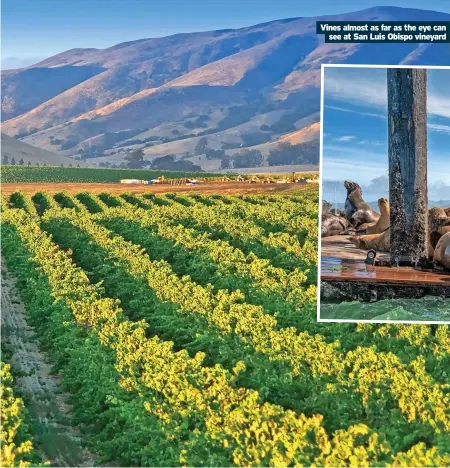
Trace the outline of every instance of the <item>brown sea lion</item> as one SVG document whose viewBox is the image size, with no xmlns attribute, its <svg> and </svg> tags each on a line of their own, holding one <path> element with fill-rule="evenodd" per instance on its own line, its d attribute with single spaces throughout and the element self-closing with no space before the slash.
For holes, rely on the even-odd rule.
<svg viewBox="0 0 450 468">
<path fill-rule="evenodd" d="M 347 196 L 345 202 L 344 209 L 346 218 L 350 221 L 350 220 L 352 216 L 355 212 L 356 211 L 356 207 L 350 202 L 348 196 L 349 198 L 350 193 L 356 189 L 356 188 L 360 188 L 359 185 L 353 182 L 349 181 L 345 181 L 344 184 L 345 189 L 346 188 L 347 192 Z"/>
<path fill-rule="evenodd" d="M 361 249 L 368 250 L 374 250 L 378 251 L 389 252 L 390 248 L 390 230 L 389 228 L 380 234 L 375 234 L 359 236 L 353 236 L 349 237 L 349 240 L 354 243 L 356 247 Z"/>
<path fill-rule="evenodd" d="M 434 207 L 429 212 L 429 254 L 431 258 L 434 258 L 435 250 L 441 238 L 450 233 L 450 217 L 446 215 L 445 209 Z M 358 248 L 370 250 L 371 249 L 385 251 L 389 251 L 390 247 L 390 229 L 388 229 L 380 234 L 375 234 L 358 236 L 354 236 L 349 238 Z"/>
<path fill-rule="evenodd" d="M 333 209 L 329 211 L 331 212 L 330 213 L 335 215 L 338 216 L 345 217 L 345 212 L 342 210 L 337 209 Z"/>
<path fill-rule="evenodd" d="M 428 241 L 429 239 L 429 253 L 430 257 L 432 257 L 436 246 L 441 237 L 448 232 L 450 232 L 450 217 L 447 213 L 446 209 L 438 207 L 433 207 L 429 212 L 428 220 L 429 224 Z"/>
<path fill-rule="evenodd" d="M 343 216 L 339 216 L 329 213 L 323 213 L 322 216 L 321 233 L 322 237 L 325 237 L 342 234 L 344 232 L 351 226 L 347 219 Z"/>
<path fill-rule="evenodd" d="M 378 201 L 378 206 L 380 210 L 380 218 L 376 222 L 368 223 L 363 224 L 359 226 L 357 232 L 365 231 L 365 234 L 377 234 L 382 233 L 389 227 L 390 223 L 390 208 L 388 200 L 384 198 L 380 198 Z"/>
<path fill-rule="evenodd" d="M 331 203 L 327 202 L 326 200 L 322 200 L 322 213 L 329 213 L 331 211 L 332 207 Z"/>
<path fill-rule="evenodd" d="M 446 209 L 436 207 L 429 210 L 429 254 L 435 263 L 447 268 L 446 264 L 450 264 L 450 259 L 448 258 L 450 254 L 450 247 L 448 247 L 450 240 L 450 216 L 447 215 Z M 358 248 L 368 250 L 377 250 L 389 252 L 390 247 L 390 228 L 380 234 L 374 234 L 358 236 L 353 236 L 349 238 Z M 437 251 L 439 245 L 439 253 Z"/>
<path fill-rule="evenodd" d="M 358 227 L 363 224 L 368 223 L 376 222 L 380 218 L 380 214 L 376 212 L 363 200 L 362 196 L 362 192 L 360 189 L 356 189 L 348 197 L 350 202 L 356 207 L 356 211 L 352 216 L 350 220 L 355 227 Z"/>
<path fill-rule="evenodd" d="M 434 251 L 433 262 L 436 266 L 445 268 L 446 270 L 450 270 L 450 232 L 447 232 L 440 238 L 436 246 Z"/>
</svg>

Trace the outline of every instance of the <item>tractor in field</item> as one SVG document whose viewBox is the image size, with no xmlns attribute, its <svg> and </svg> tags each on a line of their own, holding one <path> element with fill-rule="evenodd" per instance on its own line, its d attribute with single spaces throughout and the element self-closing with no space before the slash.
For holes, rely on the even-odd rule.
<svg viewBox="0 0 450 468">
<path fill-rule="evenodd" d="M 165 179 L 164 176 L 160 176 L 147 182 L 150 184 L 161 184 L 165 183 Z"/>
</svg>

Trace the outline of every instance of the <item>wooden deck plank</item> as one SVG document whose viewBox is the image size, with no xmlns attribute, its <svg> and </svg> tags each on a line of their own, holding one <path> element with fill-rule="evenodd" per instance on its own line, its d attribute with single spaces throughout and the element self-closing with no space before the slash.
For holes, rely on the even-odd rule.
<svg viewBox="0 0 450 468">
<path fill-rule="evenodd" d="M 348 239 L 349 236 L 330 236 L 322 239 L 321 250 L 321 279 L 327 281 L 351 281 L 371 283 L 376 283 L 410 285 L 429 285 L 450 286 L 450 276 L 449 274 L 426 271 L 419 271 L 409 267 L 394 268 L 383 266 L 377 266 L 373 267 L 364 263 L 367 254 L 366 250 L 357 249 Z M 379 255 L 387 256 L 386 252 L 378 252 Z"/>
</svg>

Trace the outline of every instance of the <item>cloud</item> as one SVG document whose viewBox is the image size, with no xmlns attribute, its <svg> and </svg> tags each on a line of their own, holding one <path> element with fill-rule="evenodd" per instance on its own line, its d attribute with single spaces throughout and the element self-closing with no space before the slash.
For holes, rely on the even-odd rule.
<svg viewBox="0 0 450 468">
<path fill-rule="evenodd" d="M 387 168 L 388 158 L 387 148 L 383 148 L 379 145 L 366 144 L 363 148 L 351 141 L 344 144 L 338 144 L 324 143 L 323 152 L 324 169 L 326 169 L 331 165 L 338 165 L 345 166 L 349 168 L 361 167 L 364 172 L 370 172 L 371 169 L 378 169 Z"/>
<path fill-rule="evenodd" d="M 325 90 L 325 100 L 330 97 L 337 101 L 344 102 L 366 108 L 375 108 L 387 112 L 387 82 L 385 69 L 343 68 L 327 68 L 325 74 L 324 86 Z M 428 114 L 434 115 L 446 118 L 450 118 L 450 94 L 445 94 L 431 86 L 428 88 L 427 105 Z M 436 73 L 446 73 L 450 79 L 450 71 L 440 70 L 432 70 Z"/>
<path fill-rule="evenodd" d="M 332 139 L 335 141 L 346 142 L 356 139 L 356 136 L 350 135 L 346 136 L 342 136 L 337 138 Z"/>
<path fill-rule="evenodd" d="M 367 184 L 377 174 L 387 174 L 387 156 L 373 155 L 371 153 L 361 152 L 361 158 L 356 156 L 349 159 L 329 159 L 324 157 L 322 168 L 323 180 L 346 180 L 353 177 L 360 184 Z"/>
<path fill-rule="evenodd" d="M 366 191 L 370 193 L 379 192 L 388 192 L 389 190 L 389 181 L 388 176 L 381 175 L 371 180 L 369 184 L 365 186 Z"/>
<path fill-rule="evenodd" d="M 362 104 L 368 107 L 387 108 L 387 81 L 385 77 L 386 71 L 381 69 L 379 70 L 359 68 L 327 68 L 325 74 L 324 84 L 325 92 L 325 97 L 330 96 L 338 100 L 360 105 Z"/>
<path fill-rule="evenodd" d="M 450 200 L 450 184 L 446 183 L 441 180 L 440 180 L 435 183 L 430 185 L 429 186 L 429 197 L 430 199 L 439 200 Z"/>
<path fill-rule="evenodd" d="M 366 140 L 361 140 L 356 143 L 359 145 L 364 145 L 370 147 L 379 146 L 383 146 L 387 145 L 387 142 L 370 140 L 364 139 Z"/>
<path fill-rule="evenodd" d="M 433 94 L 429 92 L 427 102 L 428 113 L 431 114 L 447 118 L 450 118 L 450 96 L 441 94 Z"/>
<path fill-rule="evenodd" d="M 450 136 L 450 127 L 449 125 L 433 124 L 428 124 L 427 127 L 433 131 L 440 133 L 449 134 Z"/>
<path fill-rule="evenodd" d="M 323 107 L 339 111 L 362 115 L 379 118 L 387 120 L 387 115 L 365 112 L 358 110 L 345 108 L 336 106 L 326 105 Z"/>
<path fill-rule="evenodd" d="M 331 109 L 338 111 L 377 118 L 387 120 L 387 109 L 386 111 L 386 115 L 361 111 L 357 109 L 353 108 L 352 109 L 336 106 L 329 105 L 325 105 L 324 108 Z M 438 133 L 450 134 L 450 125 L 434 124 L 428 123 L 427 127 L 431 130 Z M 329 134 L 324 133 L 324 136 Z M 363 144 L 360 141 L 359 144 Z"/>
</svg>

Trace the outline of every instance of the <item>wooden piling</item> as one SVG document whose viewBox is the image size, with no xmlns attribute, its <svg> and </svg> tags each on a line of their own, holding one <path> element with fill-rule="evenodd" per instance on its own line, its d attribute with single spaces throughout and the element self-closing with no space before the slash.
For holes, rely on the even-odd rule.
<svg viewBox="0 0 450 468">
<path fill-rule="evenodd" d="M 427 160 L 427 73 L 425 69 L 389 68 L 387 72 L 388 94 L 388 129 L 389 165 L 390 231 L 390 257 L 392 266 L 397 266 L 401 263 L 406 262 L 416 266 L 425 263 L 428 257 L 427 235 L 428 223 Z"/>
</svg>

